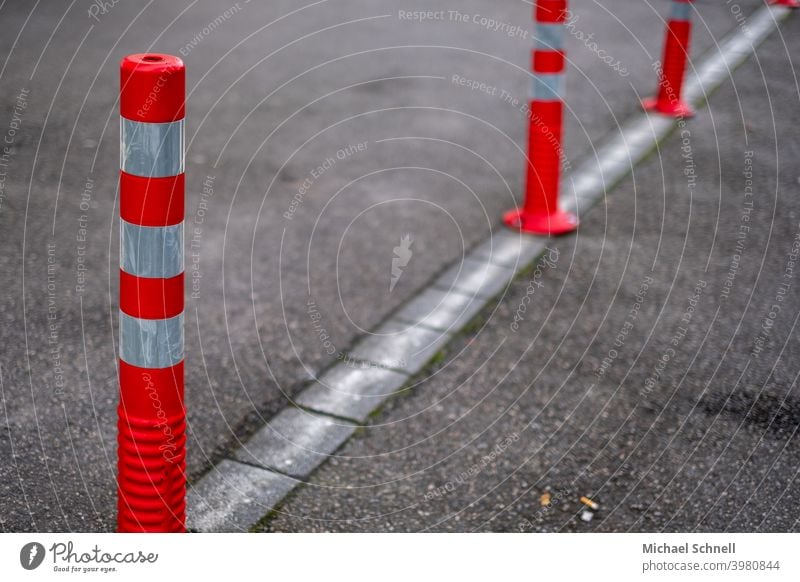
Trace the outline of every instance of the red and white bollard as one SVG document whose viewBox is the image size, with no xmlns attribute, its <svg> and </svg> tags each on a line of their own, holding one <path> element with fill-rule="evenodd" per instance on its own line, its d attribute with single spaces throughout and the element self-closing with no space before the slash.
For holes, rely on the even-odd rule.
<svg viewBox="0 0 800 582">
<path fill-rule="evenodd" d="M 120 332 L 119 365 L 120 395 L 118 434 L 118 532 L 185 532 L 185 481 L 184 334 L 183 330 L 184 284 L 183 230 L 184 210 L 184 134 L 185 66 L 178 57 L 160 54 L 136 54 L 125 57 L 121 62 L 120 129 Z"/>
<path fill-rule="evenodd" d="M 691 13 L 693 0 L 672 0 L 671 12 L 666 31 L 663 59 L 659 73 L 659 87 L 657 97 L 643 100 L 643 107 L 649 111 L 654 111 L 671 117 L 690 117 L 694 115 L 692 108 L 682 100 L 681 96 L 686 66 L 688 60 L 691 29 Z"/>
<path fill-rule="evenodd" d="M 522 208 L 504 213 L 504 221 L 506 225 L 524 232 L 545 235 L 557 235 L 574 231 L 579 224 L 576 215 L 558 209 L 560 173 L 563 154 L 562 146 L 563 100 L 565 79 L 564 26 L 568 13 L 566 0 L 537 0 L 534 8 L 536 45 L 532 52 L 533 82 L 529 113 L 528 158 L 525 187 L 525 200 Z"/>
</svg>

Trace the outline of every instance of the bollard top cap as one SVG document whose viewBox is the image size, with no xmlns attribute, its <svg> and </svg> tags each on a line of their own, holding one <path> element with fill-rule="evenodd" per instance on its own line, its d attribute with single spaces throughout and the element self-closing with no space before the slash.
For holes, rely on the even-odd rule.
<svg viewBox="0 0 800 582">
<path fill-rule="evenodd" d="M 184 119 L 185 114 L 185 65 L 181 59 L 172 55 L 157 53 L 141 53 L 129 55 L 123 58 L 120 64 L 120 115 L 128 119 L 142 122 L 163 123 Z"/>
</svg>

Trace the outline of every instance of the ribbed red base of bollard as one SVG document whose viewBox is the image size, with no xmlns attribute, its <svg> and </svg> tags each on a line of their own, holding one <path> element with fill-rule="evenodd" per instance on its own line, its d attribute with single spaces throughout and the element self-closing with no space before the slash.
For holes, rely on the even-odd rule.
<svg viewBox="0 0 800 582">
<path fill-rule="evenodd" d="M 578 223 L 578 219 L 574 214 L 564 211 L 559 210 L 551 214 L 526 212 L 524 209 L 517 209 L 506 212 L 503 217 L 504 222 L 507 226 L 527 233 L 543 235 L 559 235 L 569 233 L 577 229 Z"/>
<path fill-rule="evenodd" d="M 185 532 L 185 507 L 186 429 L 185 414 L 182 409 L 183 393 L 183 362 L 171 368 L 157 369 L 144 369 L 119 361 L 121 383 L 128 388 L 128 393 L 121 393 L 121 402 L 118 411 L 118 532 Z"/>
<path fill-rule="evenodd" d="M 141 420 L 124 417 L 124 412 L 120 410 L 120 419 L 118 424 L 119 468 L 118 532 L 185 532 L 185 420 L 179 416 L 157 424 L 151 420 Z M 170 444 L 165 446 L 165 429 L 169 426 Z M 172 445 L 176 446 L 176 456 L 170 454 Z"/>
</svg>

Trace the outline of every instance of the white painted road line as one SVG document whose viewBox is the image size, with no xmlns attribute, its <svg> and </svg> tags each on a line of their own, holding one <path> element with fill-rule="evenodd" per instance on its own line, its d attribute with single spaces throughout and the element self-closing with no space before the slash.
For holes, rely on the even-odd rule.
<svg viewBox="0 0 800 582">
<path fill-rule="evenodd" d="M 504 229 L 477 246 L 462 263 L 449 269 L 430 286 L 397 310 L 397 315 L 359 343 L 352 355 L 367 362 L 364 369 L 354 368 L 354 362 L 339 363 L 299 395 L 299 404 L 325 414 L 364 422 L 370 412 L 382 404 L 388 396 L 384 391 L 400 388 L 404 378 L 419 371 L 450 340 L 447 332 L 437 331 L 451 321 L 454 325 L 444 327 L 452 334 L 467 322 L 460 312 L 467 310 L 473 315 L 494 296 L 504 291 L 513 276 L 531 264 L 545 249 L 546 239 L 511 232 Z M 196 531 L 233 531 L 249 529 L 284 499 L 298 481 L 280 473 L 225 459 L 189 491 L 187 516 L 190 528 Z M 623 125 L 615 136 L 596 150 L 596 154 L 566 177 L 562 196 L 565 209 L 581 214 L 602 199 L 612 187 L 631 172 L 683 120 L 641 113 Z M 784 7 L 764 6 L 751 15 L 745 23 L 725 38 L 717 50 L 704 57 L 686 77 L 684 98 L 693 105 L 702 106 L 711 92 L 733 72 L 791 11 Z M 309 475 L 341 443 L 340 439 L 318 451 L 304 449 L 303 442 L 316 446 L 319 436 L 293 434 L 283 436 L 300 446 L 288 446 L 293 464 L 302 467 L 298 474 Z M 236 458 L 264 466 L 280 463 L 280 452 L 259 450 L 265 463 L 240 450 L 232 454 Z M 433 305 L 444 312 L 419 313 L 419 303 L 429 305 L 432 297 L 442 298 Z M 270 443 L 279 435 L 263 433 L 265 426 L 253 439 Z M 454 292 L 469 299 L 466 303 L 451 300 L 446 296 Z M 352 428 L 337 420 L 345 432 L 350 433 Z M 376 377 L 376 370 L 385 370 L 380 379 Z M 388 367 L 405 373 L 388 372 Z M 424 321 L 434 321 L 434 325 L 426 326 Z M 365 407 L 365 396 L 372 408 Z M 382 385 L 371 389 L 372 382 Z M 290 414 L 285 410 L 277 416 Z"/>
</svg>

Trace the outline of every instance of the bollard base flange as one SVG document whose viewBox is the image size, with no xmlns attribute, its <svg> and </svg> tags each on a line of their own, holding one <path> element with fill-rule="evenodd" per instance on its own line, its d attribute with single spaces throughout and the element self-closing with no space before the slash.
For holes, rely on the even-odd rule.
<svg viewBox="0 0 800 582">
<path fill-rule="evenodd" d="M 515 209 L 505 213 L 503 217 L 504 223 L 509 227 L 526 233 L 542 235 L 549 235 L 553 236 L 565 234 L 575 231 L 579 223 L 577 216 L 569 212 L 559 210 L 551 214 L 541 213 L 534 214 L 527 212 L 523 209 Z"/>
<path fill-rule="evenodd" d="M 644 110 L 658 113 L 666 116 L 678 118 L 689 118 L 694 116 L 695 112 L 690 105 L 680 99 L 674 103 L 670 102 L 665 103 L 661 102 L 656 98 L 649 98 L 642 101 L 642 105 Z"/>
</svg>

